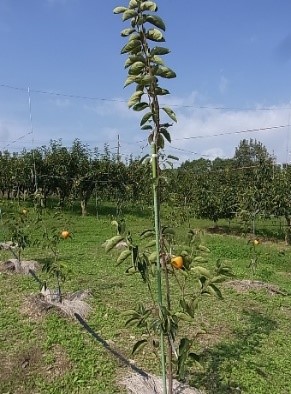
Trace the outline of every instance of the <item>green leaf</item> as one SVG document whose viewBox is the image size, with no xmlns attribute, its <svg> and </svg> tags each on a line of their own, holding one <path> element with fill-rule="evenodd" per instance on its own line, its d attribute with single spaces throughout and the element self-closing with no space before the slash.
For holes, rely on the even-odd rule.
<svg viewBox="0 0 291 394">
<path fill-rule="evenodd" d="M 150 254 L 148 258 L 151 263 L 155 263 L 157 260 L 157 253 L 155 250 L 154 252 Z"/>
<path fill-rule="evenodd" d="M 180 340 L 178 358 L 177 364 L 178 362 L 178 374 L 179 380 L 184 380 L 185 376 L 185 365 L 192 343 L 188 338 L 183 338 Z"/>
<path fill-rule="evenodd" d="M 210 249 L 205 246 L 201 244 L 199 246 L 198 244 L 198 248 L 201 252 L 202 251 L 209 253 L 210 253 Z"/>
<path fill-rule="evenodd" d="M 157 137 L 157 148 L 160 149 L 164 149 L 164 146 L 165 144 L 163 135 L 159 133 Z"/>
<path fill-rule="evenodd" d="M 142 12 L 143 11 L 150 11 L 155 12 L 159 9 L 158 8 L 155 2 L 151 1 L 146 1 L 142 3 L 140 8 Z"/>
<path fill-rule="evenodd" d="M 126 80 L 124 84 L 124 88 L 125 87 L 137 81 L 137 76 L 131 75 L 126 79 Z"/>
<path fill-rule="evenodd" d="M 145 248 L 149 248 L 155 246 L 156 246 L 156 242 L 157 241 L 153 240 L 151 241 L 145 245 Z"/>
<path fill-rule="evenodd" d="M 175 156 L 171 155 L 166 156 L 170 159 L 174 160 L 179 161 L 179 158 Z"/>
<path fill-rule="evenodd" d="M 117 260 L 117 265 L 119 265 L 124 261 L 131 255 L 131 251 L 127 249 L 127 250 L 122 251 Z"/>
<path fill-rule="evenodd" d="M 128 102 L 128 107 L 130 108 L 140 102 L 141 98 L 143 94 L 143 92 L 139 91 L 137 91 L 133 93 Z"/>
<path fill-rule="evenodd" d="M 147 112 L 142 118 L 140 124 L 140 126 L 142 126 L 148 121 L 149 121 L 150 118 L 152 118 L 152 112 Z"/>
<path fill-rule="evenodd" d="M 141 130 L 153 130 L 153 127 L 151 125 L 147 124 L 148 125 L 144 125 L 142 128 L 141 126 Z"/>
<path fill-rule="evenodd" d="M 153 82 L 155 81 L 156 77 L 154 76 L 149 75 L 145 75 L 141 80 L 140 83 L 144 86 L 148 86 Z"/>
<path fill-rule="evenodd" d="M 167 107 L 162 107 L 162 108 L 171 119 L 175 122 L 177 122 L 177 120 L 176 116 L 174 112 L 171 108 Z"/>
<path fill-rule="evenodd" d="M 135 30 L 132 28 L 127 28 L 121 31 L 121 36 L 124 37 L 128 36 L 134 32 Z"/>
<path fill-rule="evenodd" d="M 158 47 L 154 47 L 150 52 L 150 56 L 159 55 L 165 55 L 171 52 L 170 51 L 168 48 L 160 47 L 156 46 Z"/>
<path fill-rule="evenodd" d="M 137 7 L 138 5 L 138 1 L 136 0 L 130 0 L 129 4 L 129 8 L 133 9 Z"/>
<path fill-rule="evenodd" d="M 135 345 L 133 347 L 132 351 L 132 355 L 134 355 L 137 351 L 141 351 L 145 346 L 147 343 L 147 339 L 142 339 L 135 343 Z"/>
<path fill-rule="evenodd" d="M 152 56 L 150 60 L 152 61 L 150 62 L 160 65 L 164 65 L 164 63 L 163 59 L 158 56 L 159 55 L 155 55 L 153 56 Z"/>
<path fill-rule="evenodd" d="M 208 286 L 207 291 L 208 289 L 209 293 L 215 296 L 220 299 L 223 299 L 223 297 L 221 292 L 219 288 L 212 283 L 211 282 Z"/>
<path fill-rule="evenodd" d="M 134 63 L 130 66 L 128 73 L 131 75 L 137 75 L 141 73 L 145 67 L 145 64 L 142 62 L 139 61 Z"/>
<path fill-rule="evenodd" d="M 141 47 L 141 41 L 137 39 L 133 39 L 126 44 L 125 45 L 121 50 L 121 54 L 124 54 L 133 51 L 134 49 L 138 49 L 138 51 Z"/>
<path fill-rule="evenodd" d="M 137 16 L 137 12 L 133 9 L 126 9 L 123 13 L 123 15 L 122 20 L 125 21 L 129 19 L 133 18 Z"/>
<path fill-rule="evenodd" d="M 143 239 L 150 237 L 155 235 L 155 231 L 151 229 L 149 229 L 144 231 L 140 234 L 140 238 Z"/>
<path fill-rule="evenodd" d="M 191 270 L 193 272 L 198 276 L 203 276 L 207 278 L 211 278 L 211 275 L 210 271 L 205 268 L 200 266 L 195 266 L 197 267 L 192 267 Z M 194 260 L 195 262 L 195 259 Z"/>
<path fill-rule="evenodd" d="M 174 78 L 176 77 L 176 73 L 171 69 L 169 67 L 163 66 L 158 66 L 157 70 L 155 71 L 155 75 L 165 78 L 169 79 Z"/>
<path fill-rule="evenodd" d="M 156 87 L 155 89 L 155 93 L 158 95 L 167 95 L 171 93 L 166 89 L 160 87 Z"/>
<path fill-rule="evenodd" d="M 193 261 L 196 262 L 203 263 L 207 262 L 207 259 L 205 257 L 201 256 L 197 256 L 195 257 L 194 257 Z"/>
<path fill-rule="evenodd" d="M 161 31 L 157 29 L 149 29 L 146 34 L 147 39 L 152 40 L 150 41 L 160 42 L 164 42 L 165 40 Z"/>
<path fill-rule="evenodd" d="M 167 129 L 163 128 L 162 129 L 161 127 L 160 132 L 165 138 L 170 144 L 171 142 L 171 138 L 170 134 Z"/>
<path fill-rule="evenodd" d="M 119 14 L 125 12 L 127 9 L 127 7 L 116 7 L 113 9 L 113 13 L 115 14 Z"/>
<path fill-rule="evenodd" d="M 145 22 L 148 22 L 159 28 L 164 31 L 166 30 L 166 28 L 165 24 L 161 18 L 159 16 L 155 15 L 145 15 Z"/>
<path fill-rule="evenodd" d="M 142 103 L 139 103 L 135 105 L 132 107 L 134 111 L 140 111 L 144 110 L 144 109 L 149 107 L 149 104 L 145 102 L 140 102 Z"/>
<path fill-rule="evenodd" d="M 188 322 L 193 323 L 193 318 L 189 315 L 185 313 L 181 312 L 177 312 L 176 315 L 178 318 L 184 321 Z"/>
<path fill-rule="evenodd" d="M 124 237 L 120 235 L 116 235 L 118 236 L 115 236 L 105 242 L 105 251 L 108 252 L 114 248 L 118 243 L 124 239 Z"/>
</svg>

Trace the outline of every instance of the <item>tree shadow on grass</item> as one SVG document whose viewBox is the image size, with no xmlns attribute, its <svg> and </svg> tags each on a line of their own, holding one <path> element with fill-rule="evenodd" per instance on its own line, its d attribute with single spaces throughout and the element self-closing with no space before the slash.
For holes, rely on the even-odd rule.
<svg viewBox="0 0 291 394">
<path fill-rule="evenodd" d="M 243 328 L 237 329 L 234 333 L 234 339 L 230 342 L 222 342 L 210 349 L 206 349 L 201 356 L 201 361 L 202 365 L 206 365 L 206 369 L 201 372 L 197 371 L 191 379 L 191 385 L 201 389 L 204 388 L 208 394 L 213 394 L 240 393 L 244 392 L 243 381 L 235 381 L 231 378 L 234 365 L 236 366 L 243 360 L 246 364 L 248 368 L 258 374 L 258 378 L 266 378 L 267 374 L 263 371 L 262 366 L 257 363 L 250 361 L 246 362 L 244 359 L 249 355 L 254 355 L 258 354 L 263 343 L 268 335 L 277 328 L 277 322 L 257 311 L 253 311 L 243 310 L 242 314 L 248 321 L 248 328 Z"/>
</svg>

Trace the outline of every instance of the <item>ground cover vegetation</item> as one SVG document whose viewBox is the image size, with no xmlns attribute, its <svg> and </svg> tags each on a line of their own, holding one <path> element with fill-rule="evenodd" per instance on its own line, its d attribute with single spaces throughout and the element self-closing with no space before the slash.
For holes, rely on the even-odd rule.
<svg viewBox="0 0 291 394">
<path fill-rule="evenodd" d="M 186 381 L 207 393 L 281 393 L 290 391 L 289 369 L 291 344 L 289 340 L 290 314 L 290 300 L 287 294 L 291 292 L 290 281 L 290 249 L 282 242 L 260 242 L 256 247 L 258 263 L 255 271 L 249 266 L 253 257 L 253 245 L 247 237 L 204 233 L 201 240 L 210 250 L 203 264 L 205 268 L 211 270 L 215 268 L 217 259 L 226 260 L 231 267 L 235 276 L 221 286 L 223 300 L 217 301 L 207 297 L 195 315 L 195 325 L 183 325 L 181 334 L 194 339 L 194 351 L 201 356 L 200 365 L 189 362 L 187 366 Z M 1 309 L 0 342 L 1 364 L 0 371 L 1 393 L 60 393 L 122 393 L 119 378 L 127 372 L 121 362 L 80 326 L 78 322 L 62 315 L 56 310 L 39 311 L 33 302 L 33 296 L 39 292 L 39 285 L 31 276 L 13 275 L 8 272 L 0 272 Z M 138 366 L 149 372 L 159 373 L 159 362 L 151 352 L 144 351 L 131 355 L 131 349 L 140 337 L 140 332 L 137 328 L 124 326 L 127 319 L 124 312 L 141 302 L 150 304 L 150 297 L 140 276 L 124 274 L 127 266 L 115 264 L 120 253 L 114 249 L 106 255 L 102 247 L 103 242 L 116 234 L 116 228 L 110 224 L 115 213 L 115 203 L 101 205 L 99 219 L 90 214 L 80 220 L 79 212 L 64 212 L 64 219 L 72 235 L 71 239 L 61 241 L 59 248 L 60 258 L 69 269 L 62 287 L 64 295 L 82 289 L 89 289 L 91 294 L 89 301 L 92 311 L 87 320 L 98 335 L 128 359 L 134 359 Z M 126 224 L 136 235 L 152 225 L 151 210 L 137 214 L 127 207 Z M 32 258 L 43 264 L 52 255 L 36 244 L 24 249 L 22 258 Z M 3 215 L 16 210 L 16 206 L 1 202 Z M 177 238 L 184 239 L 184 224 L 177 227 Z M 1 250 L 1 261 L 11 258 L 10 252 Z M 33 238 L 41 240 L 43 233 L 38 229 L 33 232 Z M 47 226 L 54 227 L 54 215 L 48 215 Z M 37 275 L 44 281 L 48 280 L 46 272 L 38 271 Z M 202 222 L 190 219 L 191 227 L 197 228 Z M 36 216 L 33 206 L 27 205 L 29 215 Z M 178 300 L 178 291 L 174 286 L 175 306 Z M 94 203 L 90 202 L 89 209 L 94 211 Z M 1 239 L 5 236 L 1 225 Z M 205 221 L 204 228 L 212 223 Z M 259 287 L 260 282 L 269 285 Z M 64 227 L 60 224 L 60 232 Z"/>
<path fill-rule="evenodd" d="M 75 139 L 71 148 L 64 147 L 61 141 L 51 141 L 50 146 L 18 154 L 1 153 L 0 189 L 1 193 L 1 242 L 2 322 L 0 333 L 4 340 L 0 350 L 2 362 L 0 378 L 5 393 L 47 392 L 124 392 L 130 387 L 133 392 L 172 394 L 176 392 L 197 393 L 196 388 L 207 393 L 244 392 L 249 393 L 290 392 L 290 384 L 281 377 L 286 376 L 290 345 L 286 339 L 290 316 L 289 262 L 290 257 L 289 166 L 278 167 L 262 143 L 242 140 L 232 159 L 200 160 L 185 163 L 174 169 L 171 161 L 178 159 L 164 153 L 165 144 L 171 142 L 170 126 L 178 120 L 172 108 L 160 106 L 159 97 L 171 93 L 160 85 L 160 81 L 176 78 L 175 72 L 165 65 L 163 56 L 170 52 L 163 46 L 165 23 L 157 14 L 158 7 L 154 1 L 130 0 L 127 7 L 116 7 L 113 13 L 122 15 L 122 20 L 130 25 L 120 33 L 127 41 L 120 52 L 126 56 L 127 77 L 124 85 L 136 87 L 128 102 L 129 108 L 142 113 L 139 127 L 147 132 L 150 153 L 140 160 L 131 158 L 124 162 L 110 153 L 106 145 L 102 155 Z M 285 244 L 278 241 L 282 234 L 277 234 L 277 243 L 268 244 L 265 238 L 257 236 L 261 219 L 277 220 L 284 229 Z M 239 227 L 235 237 L 230 229 L 232 218 L 238 218 Z M 76 218 L 75 201 L 79 202 L 82 220 Z M 135 372 L 124 380 L 125 371 L 120 365 Z M 205 230 L 201 223 L 204 219 L 212 220 Z M 218 220 L 228 220 L 228 226 L 218 225 Z M 148 389 L 150 385 L 160 384 L 160 389 Z M 93 204 L 94 215 L 88 215 Z M 40 288 L 31 293 L 32 286 Z M 134 383 L 133 376 L 141 378 Z"/>
</svg>

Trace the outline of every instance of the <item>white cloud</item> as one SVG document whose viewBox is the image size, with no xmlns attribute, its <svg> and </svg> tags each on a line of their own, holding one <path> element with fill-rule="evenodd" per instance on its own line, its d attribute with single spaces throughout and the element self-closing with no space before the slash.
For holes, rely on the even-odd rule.
<svg viewBox="0 0 291 394">
<path fill-rule="evenodd" d="M 214 109 L 214 107 L 219 108 L 219 106 L 210 106 L 204 109 L 194 108 L 177 108 L 176 110 L 178 121 L 171 130 L 172 142 L 168 149 L 173 153 L 175 149 L 179 154 L 182 161 L 188 159 L 192 160 L 205 155 L 212 159 L 216 154 L 220 157 L 232 157 L 237 146 L 242 139 L 256 139 L 263 143 L 271 154 L 274 152 L 279 162 L 285 161 L 289 137 L 291 150 L 291 126 L 287 127 L 278 127 L 286 125 L 290 122 L 291 104 L 289 104 L 274 106 L 268 110 L 264 110 L 259 106 L 252 110 L 232 110 Z M 271 127 L 279 128 L 267 129 Z"/>
</svg>

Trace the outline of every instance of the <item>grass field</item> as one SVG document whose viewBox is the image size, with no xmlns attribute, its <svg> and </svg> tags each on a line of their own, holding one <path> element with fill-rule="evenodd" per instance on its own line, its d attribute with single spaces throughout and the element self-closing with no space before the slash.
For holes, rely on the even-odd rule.
<svg viewBox="0 0 291 394">
<path fill-rule="evenodd" d="M 38 285 L 31 276 L 15 275 L 2 272 L 0 278 L 0 394 L 71 393 L 124 393 L 119 381 L 129 370 L 101 344 L 104 339 L 111 348 L 119 351 L 128 359 L 132 359 L 131 349 L 139 334 L 136 329 L 125 327 L 124 311 L 135 306 L 140 301 L 146 302 L 148 298 L 147 290 L 138 275 L 125 275 L 126 265 L 116 266 L 116 251 L 106 255 L 101 245 L 107 239 L 114 235 L 115 231 L 110 224 L 113 208 L 107 206 L 100 210 L 98 218 L 94 215 L 83 218 L 73 211 L 64 213 L 64 221 L 73 235 L 72 239 L 60 242 L 61 259 L 71 268 L 64 284 L 64 292 L 90 289 L 91 295 L 88 301 L 93 309 L 87 320 L 89 325 L 99 336 L 99 341 L 91 336 L 76 320 L 65 317 L 52 310 L 42 314 L 34 307 L 31 296 L 39 291 Z M 291 339 L 290 335 L 291 311 L 290 296 L 284 294 L 291 293 L 291 250 L 281 242 L 262 241 L 258 246 L 258 266 L 254 273 L 250 268 L 251 248 L 247 237 L 204 233 L 203 242 L 211 251 L 206 267 L 214 267 L 217 259 L 226 259 L 232 267 L 236 281 L 251 280 L 263 281 L 270 286 L 263 288 L 255 286 L 245 289 L 242 282 L 234 282 L 233 286 L 222 284 L 224 299 L 220 301 L 210 298 L 204 298 L 196 317 L 195 325 L 184 328 L 189 336 L 197 338 L 195 349 L 201 356 L 201 365 L 189 365 L 188 383 L 208 393 L 286 394 L 291 392 Z M 143 230 L 152 226 L 151 213 L 146 211 L 142 212 L 127 210 L 125 214 L 127 226 L 136 237 Z M 137 366 L 159 375 L 159 364 L 152 354 L 145 352 L 133 357 Z M 43 262 L 48 252 L 37 246 L 25 249 L 25 258 L 31 258 Z M 0 251 L 0 260 L 4 261 L 11 256 L 7 251 Z M 200 226 L 206 227 L 211 224 L 193 221 L 190 225 L 196 228 Z M 188 230 L 179 224 L 177 231 L 179 237 Z M 273 291 L 276 285 L 283 293 Z M 44 273 L 39 273 L 40 278 L 44 279 Z M 37 230 L 31 229 L 37 237 Z"/>
</svg>

